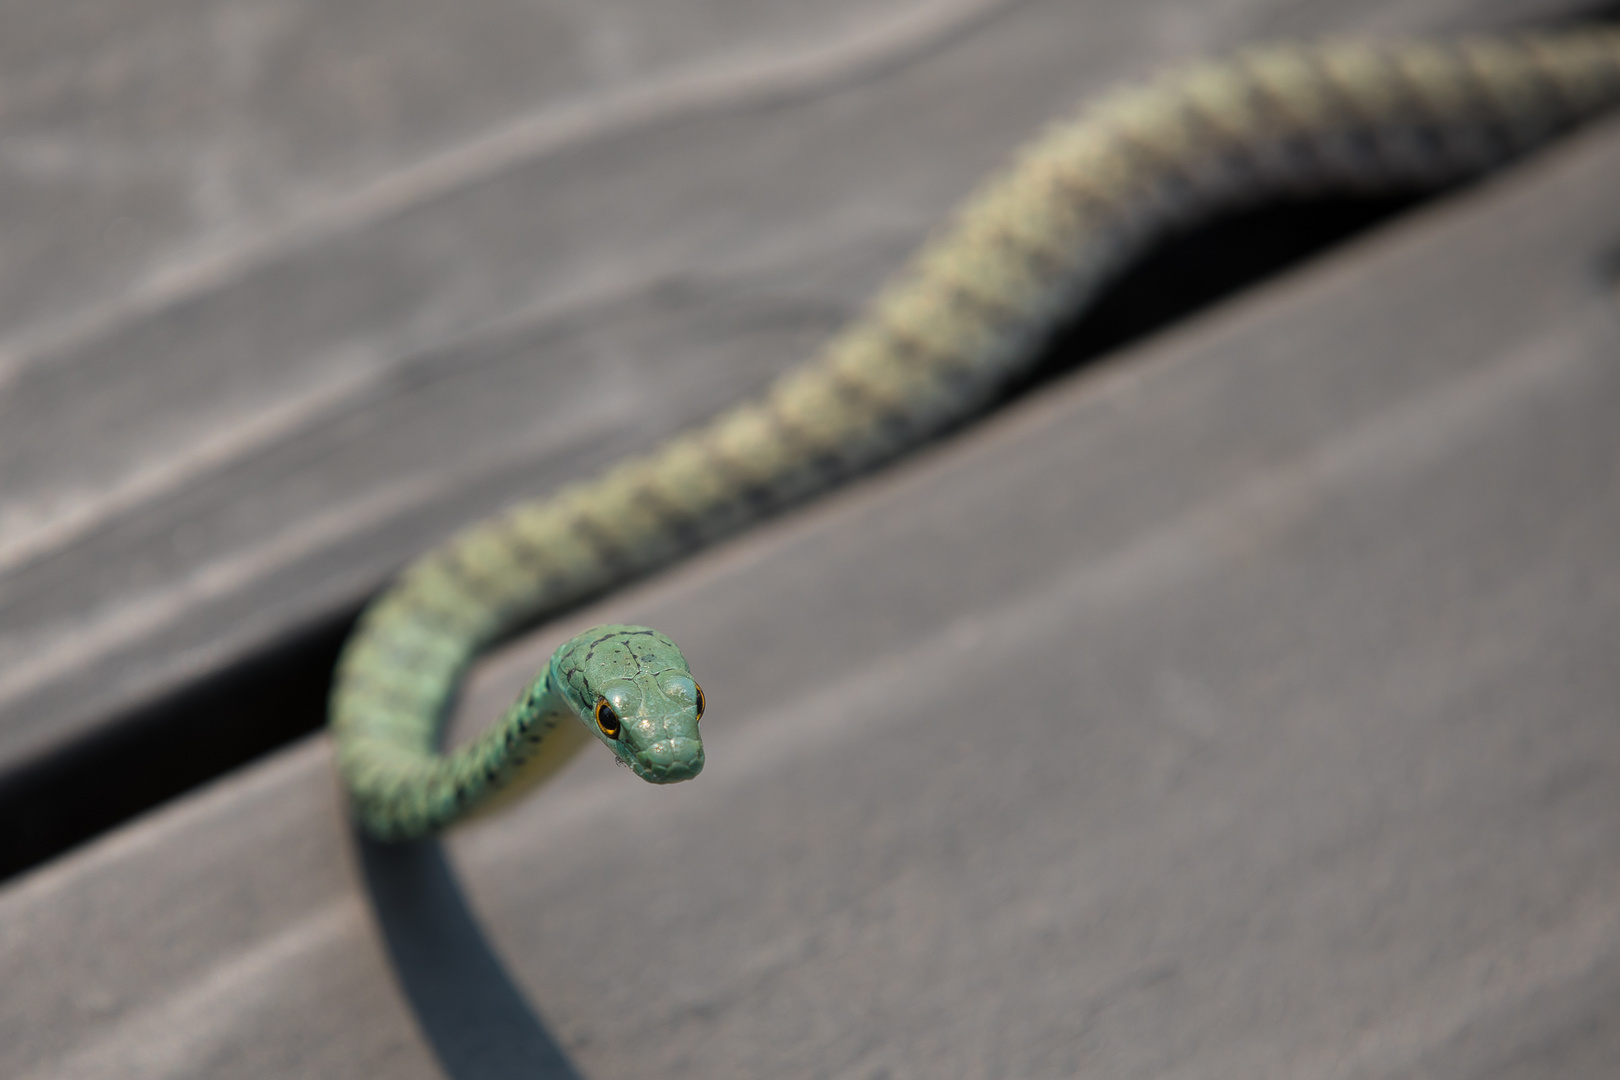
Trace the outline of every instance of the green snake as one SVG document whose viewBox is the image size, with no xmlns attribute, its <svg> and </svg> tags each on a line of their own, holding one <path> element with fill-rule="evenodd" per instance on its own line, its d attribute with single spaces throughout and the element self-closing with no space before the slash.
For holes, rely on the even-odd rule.
<svg viewBox="0 0 1620 1080">
<path fill-rule="evenodd" d="M 329 713 L 337 760 L 360 826 L 380 840 L 424 836 L 505 800 L 545 776 L 593 737 L 644 779 L 661 784 L 695 776 L 705 763 L 699 725 L 705 698 L 672 640 L 648 627 L 602 625 L 567 641 L 499 722 L 454 752 L 439 752 L 440 727 L 463 674 L 480 651 L 541 619 L 864 471 L 975 413 L 1030 366 L 1057 323 L 1074 316 L 1111 276 L 1165 234 L 1214 215 L 1268 200 L 1317 194 L 1419 191 L 1471 178 L 1620 101 L 1620 29 L 1588 28 L 1440 42 L 1331 41 L 1258 47 L 1109 94 L 1041 134 L 972 197 L 856 320 L 810 360 L 782 375 L 765 394 L 596 477 L 474 525 L 410 565 L 364 612 L 338 663 Z"/>
</svg>

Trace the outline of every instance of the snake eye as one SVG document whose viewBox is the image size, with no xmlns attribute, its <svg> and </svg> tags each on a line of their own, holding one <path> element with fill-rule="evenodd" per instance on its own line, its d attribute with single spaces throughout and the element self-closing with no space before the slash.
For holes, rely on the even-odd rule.
<svg viewBox="0 0 1620 1080">
<path fill-rule="evenodd" d="M 605 698 L 599 698 L 594 710 L 594 717 L 599 728 L 606 737 L 612 740 L 617 740 L 620 734 L 621 726 L 619 717 Z"/>
<path fill-rule="evenodd" d="M 706 699 L 701 686 L 694 683 L 696 690 L 696 720 L 701 720 L 706 708 Z"/>
</svg>

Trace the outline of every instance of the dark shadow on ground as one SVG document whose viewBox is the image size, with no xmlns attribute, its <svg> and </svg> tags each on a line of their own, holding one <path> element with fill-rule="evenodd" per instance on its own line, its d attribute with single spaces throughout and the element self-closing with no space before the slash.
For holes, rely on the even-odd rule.
<svg viewBox="0 0 1620 1080">
<path fill-rule="evenodd" d="M 458 1080 L 583 1080 L 497 957 L 474 916 L 437 840 L 385 845 L 357 835 L 356 841 L 363 878 L 398 982 L 422 1031 L 448 1077 Z"/>
<path fill-rule="evenodd" d="M 138 704 L 118 717 L 109 717 L 83 737 L 13 770 L 0 771 L 0 880 L 19 873 L 164 802 L 314 730 L 324 719 L 331 670 L 358 611 L 351 604 L 270 644 L 238 662 L 153 701 Z"/>
</svg>

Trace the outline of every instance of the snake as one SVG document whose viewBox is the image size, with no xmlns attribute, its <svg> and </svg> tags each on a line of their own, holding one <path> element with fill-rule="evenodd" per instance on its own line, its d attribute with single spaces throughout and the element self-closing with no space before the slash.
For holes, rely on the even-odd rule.
<svg viewBox="0 0 1620 1080">
<path fill-rule="evenodd" d="M 1339 38 L 1249 46 L 1223 59 L 1198 62 L 1110 91 L 1042 131 L 959 207 L 854 321 L 753 399 L 579 482 L 470 526 L 407 566 L 362 612 L 335 668 L 328 723 L 354 818 L 366 834 L 387 842 L 424 837 L 503 804 L 543 780 L 594 738 L 644 781 L 669 784 L 697 776 L 706 761 L 699 724 L 707 702 L 682 652 L 669 637 L 648 627 L 617 624 L 590 628 L 561 645 L 503 717 L 467 743 L 442 752 L 443 723 L 468 668 L 480 654 L 543 620 L 857 476 L 972 418 L 1035 364 L 1046 341 L 1150 246 L 1210 218 L 1282 199 L 1428 192 L 1477 177 L 1620 102 L 1620 28 L 1591 25 L 1442 39 Z"/>
</svg>

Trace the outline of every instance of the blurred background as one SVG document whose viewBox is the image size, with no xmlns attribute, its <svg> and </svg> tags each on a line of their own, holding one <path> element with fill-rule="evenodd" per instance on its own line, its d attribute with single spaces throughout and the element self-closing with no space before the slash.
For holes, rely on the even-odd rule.
<svg viewBox="0 0 1620 1080">
<path fill-rule="evenodd" d="M 319 733 L 331 662 L 357 609 L 401 563 L 469 521 L 601 467 L 762 388 L 845 322 L 958 200 L 1042 124 L 1109 86 L 1265 38 L 1436 32 L 1571 22 L 1603 12 L 1558 0 L 824 0 L 462 0 L 151 0 L 0 4 L 0 889 L 0 1072 L 17 1076 L 1192 1076 L 1611 1077 L 1620 1066 L 1620 800 L 1618 412 L 1620 127 L 1598 123 L 1481 183 L 1421 200 L 1335 200 L 1262 208 L 1166 241 L 1051 345 L 1038 375 L 983 421 L 856 485 L 535 632 L 483 665 L 455 722 L 464 733 L 501 708 L 553 644 L 592 620 L 650 621 L 681 640 L 711 699 L 709 773 L 675 792 L 632 791 L 606 760 L 583 760 L 519 810 L 405 854 L 354 846 Z"/>
</svg>

